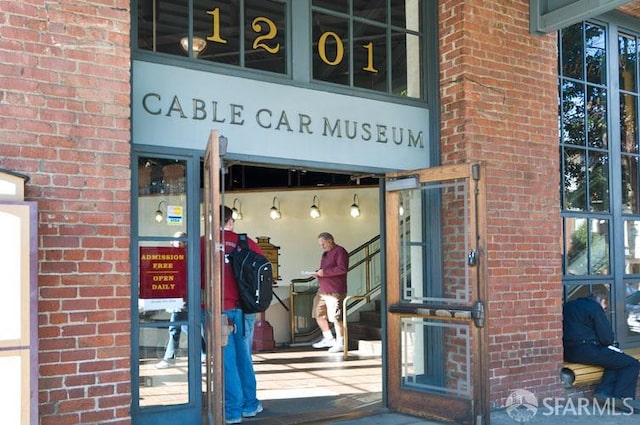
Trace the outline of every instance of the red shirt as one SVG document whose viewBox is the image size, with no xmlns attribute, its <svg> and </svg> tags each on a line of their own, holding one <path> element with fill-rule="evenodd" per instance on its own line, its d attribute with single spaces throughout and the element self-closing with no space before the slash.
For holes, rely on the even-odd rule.
<svg viewBox="0 0 640 425">
<path fill-rule="evenodd" d="M 326 294 L 334 293 L 343 294 L 347 294 L 347 275 L 349 267 L 349 257 L 347 252 L 342 246 L 336 245 L 330 250 L 322 253 L 320 268 L 323 272 L 323 276 L 318 277 L 320 292 Z"/>
</svg>

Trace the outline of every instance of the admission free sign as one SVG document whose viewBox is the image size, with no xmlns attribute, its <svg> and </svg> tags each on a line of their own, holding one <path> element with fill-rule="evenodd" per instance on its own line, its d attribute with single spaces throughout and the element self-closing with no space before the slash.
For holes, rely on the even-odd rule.
<svg viewBox="0 0 640 425">
<path fill-rule="evenodd" d="M 187 285 L 187 272 L 186 251 L 186 247 L 140 247 L 140 292 L 139 297 L 142 299 L 154 299 L 177 298 L 186 299 Z"/>
</svg>

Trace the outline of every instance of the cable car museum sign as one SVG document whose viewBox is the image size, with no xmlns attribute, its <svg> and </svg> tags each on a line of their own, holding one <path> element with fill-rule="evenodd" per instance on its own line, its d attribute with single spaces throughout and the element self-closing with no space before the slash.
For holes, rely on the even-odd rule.
<svg viewBox="0 0 640 425">
<path fill-rule="evenodd" d="M 427 168 L 428 164 L 429 130 L 429 113 L 427 109 L 357 97 L 197 71 L 164 65 L 135 61 L 133 72 L 133 141 L 137 144 L 203 149 L 211 130 L 216 129 L 229 139 L 228 153 L 266 159 L 275 158 L 349 165 L 381 170 Z"/>
</svg>

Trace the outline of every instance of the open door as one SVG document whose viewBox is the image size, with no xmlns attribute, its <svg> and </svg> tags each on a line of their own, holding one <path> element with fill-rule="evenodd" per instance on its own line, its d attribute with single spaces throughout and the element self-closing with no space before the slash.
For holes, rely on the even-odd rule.
<svg viewBox="0 0 640 425">
<path fill-rule="evenodd" d="M 222 245 L 220 238 L 221 172 L 221 156 L 226 152 L 226 138 L 220 136 L 217 131 L 212 131 L 206 149 L 204 161 L 204 209 L 204 240 L 205 264 L 204 313 L 207 339 L 206 368 L 204 387 L 207 410 L 207 425 L 224 425 L 224 412 L 223 369 L 222 357 L 223 337 L 221 329 L 222 317 L 221 293 L 222 287 L 221 265 Z"/>
<path fill-rule="evenodd" d="M 463 424 L 489 425 L 487 343 L 485 265 L 485 189 L 482 164 L 461 164 L 386 175 L 386 187 L 387 343 L 387 398 L 390 409 L 407 414 Z"/>
</svg>

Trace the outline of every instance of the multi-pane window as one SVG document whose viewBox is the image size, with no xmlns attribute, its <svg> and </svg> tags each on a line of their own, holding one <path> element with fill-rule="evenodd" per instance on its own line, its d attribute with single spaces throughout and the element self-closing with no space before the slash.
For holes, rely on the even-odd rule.
<svg viewBox="0 0 640 425">
<path fill-rule="evenodd" d="M 616 323 L 627 331 L 617 337 L 623 340 L 640 340 L 640 192 L 640 181 L 638 127 L 640 100 L 638 49 L 640 45 L 638 36 L 603 23 L 583 22 L 561 30 L 559 36 L 559 122 L 561 173 L 561 195 L 564 238 L 564 292 L 566 301 L 596 290 L 608 290 L 611 299 L 609 313 L 615 327 Z M 607 71 L 617 67 L 617 75 L 608 75 Z M 611 40 L 617 41 L 617 51 L 607 48 L 614 45 Z M 624 302 L 615 302 L 624 296 Z"/>
<path fill-rule="evenodd" d="M 264 72 L 316 82 L 367 90 L 388 95 L 425 99 L 424 62 L 424 4 L 416 0 L 297 0 L 295 16 L 293 0 L 138 0 L 137 15 L 137 49 L 194 60 Z"/>
<path fill-rule="evenodd" d="M 312 16 L 313 60 L 313 79 L 323 81 L 403 96 L 418 98 L 422 97 L 422 83 L 421 70 L 423 40 L 421 1 L 390 0 L 366 1 L 362 0 L 340 1 L 313 0 Z"/>
<path fill-rule="evenodd" d="M 607 105 L 608 97 L 606 67 L 607 52 L 606 47 L 606 31 L 603 26 L 588 24 L 578 24 L 563 30 L 560 39 L 560 149 L 562 173 L 561 199 L 564 212 L 565 252 L 564 275 L 605 275 L 610 273 L 610 185 Z"/>
<path fill-rule="evenodd" d="M 255 0 L 225 1 L 193 0 L 191 9 L 189 0 L 138 0 L 138 49 L 147 50 L 218 63 L 281 74 L 287 74 L 287 2 L 283 0 Z"/>
</svg>

